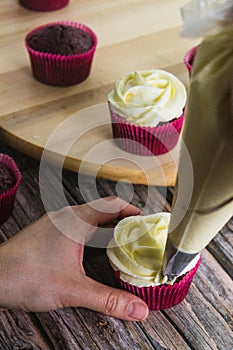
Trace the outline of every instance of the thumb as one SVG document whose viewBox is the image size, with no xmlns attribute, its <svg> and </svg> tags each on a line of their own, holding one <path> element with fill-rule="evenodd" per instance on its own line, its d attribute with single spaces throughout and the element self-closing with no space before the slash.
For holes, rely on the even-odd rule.
<svg viewBox="0 0 233 350">
<path fill-rule="evenodd" d="M 148 315 L 149 310 L 147 304 L 143 300 L 136 296 L 128 292 L 122 290 L 107 286 L 98 282 L 97 282 L 86 276 L 85 280 L 85 284 L 83 287 L 87 293 L 84 293 L 83 298 L 80 294 L 79 297 L 78 306 L 88 308 L 116 318 L 132 321 L 140 321 L 145 319 Z"/>
</svg>

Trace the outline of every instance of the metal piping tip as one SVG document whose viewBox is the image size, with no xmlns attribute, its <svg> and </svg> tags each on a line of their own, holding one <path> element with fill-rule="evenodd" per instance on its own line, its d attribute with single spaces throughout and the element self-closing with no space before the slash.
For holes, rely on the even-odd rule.
<svg viewBox="0 0 233 350">
<path fill-rule="evenodd" d="M 171 280 L 177 277 L 182 272 L 198 253 L 193 254 L 185 253 L 180 251 L 172 245 L 172 244 L 168 239 L 166 246 L 163 262 L 163 276 L 167 276 L 168 280 Z"/>
</svg>

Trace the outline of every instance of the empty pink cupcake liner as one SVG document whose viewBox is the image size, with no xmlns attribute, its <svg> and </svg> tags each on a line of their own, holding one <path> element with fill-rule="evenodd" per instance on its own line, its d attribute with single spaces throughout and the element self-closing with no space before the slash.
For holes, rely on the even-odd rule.
<svg viewBox="0 0 233 350">
<path fill-rule="evenodd" d="M 201 262 L 201 256 L 195 267 L 185 274 L 183 278 L 172 285 L 164 284 L 158 286 L 140 287 L 135 286 L 121 280 L 119 271 L 114 271 L 115 277 L 119 280 L 122 287 L 124 289 L 139 297 L 144 300 L 147 304 L 150 310 L 161 310 L 170 308 L 178 304 L 185 298 L 187 294 L 193 279 Z"/>
<path fill-rule="evenodd" d="M 22 177 L 22 176 L 16 164 L 13 159 L 9 156 L 5 154 L 0 154 L 0 164 L 2 164 L 8 168 L 13 172 L 16 182 L 14 186 L 10 189 L 2 194 L 0 194 L 0 224 L 4 223 L 9 217 L 13 209 L 16 193 L 20 184 Z"/>
<path fill-rule="evenodd" d="M 69 0 L 19 0 L 19 3 L 25 7 L 31 10 L 36 11 L 52 11 L 57 10 L 64 7 L 68 4 Z"/>
<path fill-rule="evenodd" d="M 198 48 L 198 46 L 192 48 L 185 54 L 184 59 L 184 63 L 185 65 L 188 70 L 190 76 L 191 76 L 192 70 L 194 59 L 195 56 Z"/>
<path fill-rule="evenodd" d="M 139 155 L 146 156 L 157 155 L 161 155 L 168 152 L 173 149 L 176 145 L 178 141 L 180 132 L 182 128 L 184 116 L 184 113 L 178 118 L 172 121 L 156 127 L 150 127 L 142 126 L 131 124 L 126 121 L 114 112 L 111 107 L 109 102 L 109 106 L 112 124 L 112 128 L 113 136 L 117 145 L 122 149 L 127 152 Z"/>
<path fill-rule="evenodd" d="M 32 71 L 34 77 L 41 82 L 49 85 L 60 86 L 68 86 L 80 83 L 85 80 L 89 76 L 93 59 L 97 44 L 97 38 L 94 32 L 89 28 L 83 24 L 74 22 L 66 21 L 61 21 L 47 24 L 36 28 L 34 30 L 27 34 L 25 41 L 26 41 L 26 47 L 28 51 L 31 63 Z M 60 24 L 74 27 L 79 28 L 83 30 L 91 35 L 93 40 L 93 45 L 90 50 L 81 54 L 75 55 L 66 56 L 47 53 L 39 52 L 33 49 L 29 46 L 28 41 L 31 35 L 37 31 L 46 27 L 50 26 Z"/>
</svg>

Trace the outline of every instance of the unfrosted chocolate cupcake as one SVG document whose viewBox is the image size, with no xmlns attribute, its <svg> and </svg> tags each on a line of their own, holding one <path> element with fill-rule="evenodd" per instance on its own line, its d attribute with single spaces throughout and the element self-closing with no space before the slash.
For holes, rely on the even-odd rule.
<svg viewBox="0 0 233 350">
<path fill-rule="evenodd" d="M 29 46 L 36 51 L 53 54 L 65 56 L 73 55 L 77 55 L 81 54 L 90 50 L 94 43 L 92 36 L 87 32 L 80 28 L 61 24 L 56 24 L 41 29 L 33 33 L 30 37 L 28 41 Z"/>
<path fill-rule="evenodd" d="M 0 154 L 0 224 L 4 223 L 10 215 L 13 209 L 15 198 L 15 196 L 22 178 L 21 174 L 14 161 L 12 158 L 5 154 Z"/>
<path fill-rule="evenodd" d="M 10 169 L 4 165 L 0 163 L 0 195 L 12 188 L 15 185 L 16 181 L 15 177 L 11 169 Z"/>
<path fill-rule="evenodd" d="M 67 86 L 79 83 L 86 79 L 89 75 L 93 58 L 97 43 L 97 39 L 96 36 L 92 30 L 83 24 L 72 22 L 56 22 L 39 27 L 35 29 L 26 36 L 26 45 L 30 56 L 33 74 L 36 79 L 46 84 L 58 86 Z"/>
</svg>

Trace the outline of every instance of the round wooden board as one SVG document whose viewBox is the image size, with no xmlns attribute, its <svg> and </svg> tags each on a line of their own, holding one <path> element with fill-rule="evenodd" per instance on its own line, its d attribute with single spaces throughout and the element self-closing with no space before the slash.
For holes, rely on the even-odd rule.
<svg viewBox="0 0 233 350">
<path fill-rule="evenodd" d="M 125 152 L 118 147 L 112 137 L 110 117 L 107 104 L 106 103 L 89 107 L 71 115 L 58 123 L 57 118 L 50 117 L 48 112 L 40 116 L 38 128 L 36 128 L 34 123 L 23 129 L 24 134 L 28 134 L 27 140 L 23 140 L 23 137 L 16 138 L 8 133 L 2 133 L 5 139 L 10 143 L 26 152 L 31 148 L 29 154 L 33 153 L 33 140 L 36 139 L 38 145 L 47 133 L 46 141 L 41 148 L 40 157 L 44 160 L 49 160 L 56 163 L 59 166 L 86 174 L 116 181 L 129 181 L 133 183 L 165 186 L 174 184 L 177 170 L 178 150 L 179 144 L 170 152 L 164 155 L 158 156 L 140 156 Z M 32 136 L 31 127 L 33 125 L 34 134 Z M 46 125 L 46 128 L 40 127 L 40 125 Z M 53 132 L 45 133 L 49 130 Z"/>
<path fill-rule="evenodd" d="M 100 5 L 98 0 L 92 0 L 92 7 L 88 6 L 86 0 L 80 0 L 77 6 L 73 3 L 59 11 L 40 14 L 26 9 L 13 0 L 3 0 L 0 12 L 2 19 L 0 49 L 4 54 L 0 56 L 1 100 L 0 139 L 33 157 L 40 159 L 42 155 L 70 170 L 115 181 L 126 180 L 136 184 L 167 186 L 174 185 L 177 172 L 178 146 L 169 154 L 157 157 L 140 157 L 124 152 L 117 147 L 112 139 L 110 119 L 106 104 L 106 97 L 116 80 L 125 73 L 135 70 L 156 68 L 167 70 L 176 75 L 187 85 L 188 75 L 183 62 L 184 54 L 198 42 L 179 38 L 179 28 L 181 24 L 180 9 L 184 2 L 180 0 L 155 2 L 151 0 L 146 3 L 136 1 L 116 1 L 103 0 Z M 65 88 L 48 86 L 37 81 L 32 77 L 29 60 L 24 43 L 25 35 L 32 29 L 42 24 L 67 19 L 85 23 L 95 31 L 99 40 L 90 77 L 81 84 Z M 129 10 L 134 2 L 134 11 Z M 124 29 L 127 23 L 127 33 Z"/>
</svg>

